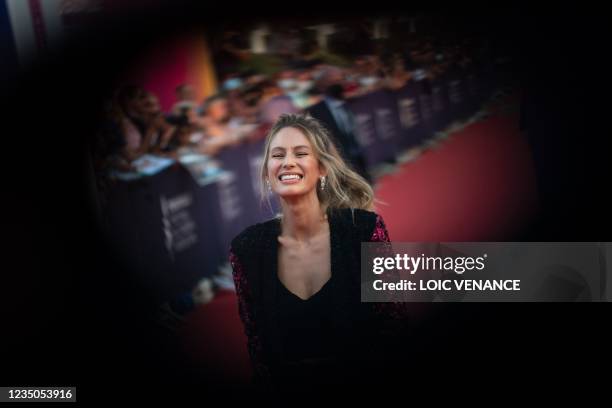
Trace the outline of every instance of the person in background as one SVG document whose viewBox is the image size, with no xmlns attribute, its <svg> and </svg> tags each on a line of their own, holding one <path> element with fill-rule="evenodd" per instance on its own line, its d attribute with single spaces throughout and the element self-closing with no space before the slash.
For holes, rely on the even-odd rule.
<svg viewBox="0 0 612 408">
<path fill-rule="evenodd" d="M 143 150 L 152 153 L 159 153 L 163 151 L 171 137 L 175 131 L 175 127 L 168 123 L 161 109 L 158 98 L 153 93 L 145 92 L 144 111 L 144 120 L 146 125 L 146 129 L 143 141 Z"/>
<path fill-rule="evenodd" d="M 363 56 L 356 59 L 355 66 L 346 70 L 347 74 L 343 81 L 345 96 L 348 99 L 359 97 L 375 91 L 381 89 L 383 84 L 381 81 L 382 77 L 382 70 L 381 68 L 380 73 L 371 56 Z"/>
<path fill-rule="evenodd" d="M 376 55 L 367 56 L 366 71 L 366 75 L 360 78 L 359 81 L 362 87 L 371 91 L 379 89 L 379 85 L 381 80 L 384 75 L 384 69 L 383 64 L 380 58 Z"/>
<path fill-rule="evenodd" d="M 406 65 L 403 59 L 400 54 L 395 54 L 392 58 L 390 62 L 391 66 L 386 70 L 385 75 L 385 86 L 389 89 L 394 90 L 398 90 L 405 86 L 412 78 L 412 74 L 406 70 Z"/>
<path fill-rule="evenodd" d="M 92 154 L 93 154 L 94 167 L 98 176 L 97 179 L 99 186 L 108 187 L 110 179 L 108 177 L 111 170 L 132 171 L 133 169 L 128 158 L 125 154 L 126 140 L 123 131 L 122 123 L 124 118 L 123 112 L 118 103 L 116 96 L 108 98 L 104 105 L 104 109 L 100 124 L 95 135 Z"/>
<path fill-rule="evenodd" d="M 238 144 L 248 137 L 249 133 L 253 128 L 253 125 L 247 125 L 243 124 L 240 118 L 232 117 L 230 113 L 230 109 L 227 98 L 224 94 L 217 94 L 207 98 L 202 107 L 203 116 L 200 121 L 203 126 L 204 133 L 202 138 L 197 142 L 199 151 L 204 154 L 215 155 L 224 148 Z"/>
<path fill-rule="evenodd" d="M 273 124 L 283 113 L 296 113 L 300 110 L 295 106 L 291 97 L 287 95 L 290 89 L 294 88 L 296 84 L 295 77 L 295 73 L 291 70 L 284 70 L 276 76 L 276 81 L 268 81 L 264 86 L 264 90 L 262 100 L 260 106 L 260 120 L 262 123 Z"/>
<path fill-rule="evenodd" d="M 358 142 L 355 134 L 356 130 L 355 121 L 352 114 L 345 105 L 346 97 L 343 85 L 344 76 L 342 70 L 336 67 L 327 67 L 321 74 L 317 85 L 324 95 L 322 101 L 308 108 L 307 112 L 325 125 L 333 136 L 335 145 L 341 153 L 342 157 L 351 165 L 354 170 L 366 180 L 371 181 L 371 178 L 367 170 L 365 158 L 361 147 Z"/>
<path fill-rule="evenodd" d="M 245 124 L 256 124 L 258 109 L 257 104 L 261 95 L 261 91 L 257 81 L 252 79 L 255 75 L 251 72 L 245 72 L 240 75 L 234 74 L 227 77 L 223 84 L 224 93 L 226 97 L 230 114 L 234 122 L 239 122 Z"/>
<path fill-rule="evenodd" d="M 312 79 L 312 72 L 308 69 L 295 70 L 295 82 L 293 87 L 288 94 L 292 99 L 293 104 L 299 109 L 304 109 L 314 104 L 316 99 L 309 93 L 314 86 L 314 82 Z"/>
<path fill-rule="evenodd" d="M 179 115 L 188 114 L 188 111 L 196 109 L 197 105 L 195 93 L 192 86 L 188 84 L 182 84 L 177 86 L 175 90 L 176 102 L 173 106 L 171 111 L 172 115 L 179 116 Z"/>
<path fill-rule="evenodd" d="M 241 116 L 241 110 L 242 106 L 241 95 L 244 85 L 243 79 L 237 72 L 233 72 L 226 75 L 221 86 L 224 97 L 227 101 L 227 105 L 230 117 L 237 117 Z"/>
<path fill-rule="evenodd" d="M 199 139 L 201 141 L 201 131 L 197 126 L 189 122 L 186 116 L 182 116 L 173 126 L 174 130 L 162 148 L 160 153 L 176 159 L 182 154 L 185 149 L 189 152 L 197 148 Z"/>
<path fill-rule="evenodd" d="M 242 91 L 239 100 L 239 105 L 235 108 L 238 114 L 238 116 L 242 118 L 244 123 L 258 124 L 259 114 L 259 105 L 263 95 L 263 87 L 261 83 L 257 82 L 251 82 L 246 85 Z"/>
<path fill-rule="evenodd" d="M 131 85 L 126 85 L 118 88 L 113 97 L 107 104 L 104 119 L 98 133 L 98 150 L 101 155 L 96 155 L 97 159 L 102 163 L 104 168 L 125 171 L 133 171 L 132 162 L 147 152 L 156 151 L 158 145 L 165 139 L 169 138 L 174 130 L 165 121 L 156 97 L 139 86 Z"/>
<path fill-rule="evenodd" d="M 116 100 L 119 108 L 118 123 L 124 139 L 124 145 L 122 155 L 129 163 L 134 160 L 145 152 L 147 148 L 142 144 L 147 127 L 146 120 L 147 115 L 146 106 L 146 92 L 141 87 L 133 85 L 127 85 L 118 89 L 116 96 Z"/>
</svg>

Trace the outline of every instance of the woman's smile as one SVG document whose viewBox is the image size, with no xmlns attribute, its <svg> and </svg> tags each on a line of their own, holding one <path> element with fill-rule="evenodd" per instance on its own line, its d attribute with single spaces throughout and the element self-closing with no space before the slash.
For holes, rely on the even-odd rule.
<svg viewBox="0 0 612 408">
<path fill-rule="evenodd" d="M 302 181 L 303 177 L 304 176 L 298 173 L 292 173 L 286 172 L 288 173 L 282 173 L 278 178 L 281 183 L 286 184 L 296 184 Z"/>
</svg>

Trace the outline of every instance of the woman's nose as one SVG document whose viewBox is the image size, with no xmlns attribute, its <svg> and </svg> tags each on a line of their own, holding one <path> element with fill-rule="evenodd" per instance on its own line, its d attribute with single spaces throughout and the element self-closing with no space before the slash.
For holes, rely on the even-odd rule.
<svg viewBox="0 0 612 408">
<path fill-rule="evenodd" d="M 283 167 L 293 167 L 295 165 L 294 162 L 293 158 L 292 158 L 288 156 L 287 155 L 283 163 Z"/>
</svg>

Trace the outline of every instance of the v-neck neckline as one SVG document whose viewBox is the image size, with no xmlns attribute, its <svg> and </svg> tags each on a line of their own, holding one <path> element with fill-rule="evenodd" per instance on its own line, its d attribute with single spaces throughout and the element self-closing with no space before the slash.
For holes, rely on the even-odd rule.
<svg viewBox="0 0 612 408">
<path fill-rule="evenodd" d="M 326 212 L 327 220 L 329 228 L 330 262 L 330 276 L 318 290 L 306 299 L 302 298 L 287 288 L 280 279 L 278 272 L 278 260 L 280 244 L 277 239 L 281 233 L 281 221 L 280 217 L 275 220 L 275 233 L 273 249 L 274 253 L 271 260 L 273 266 L 272 270 L 275 278 L 282 287 L 293 296 L 303 302 L 307 302 L 320 293 L 324 288 L 330 284 L 334 275 L 333 266 L 335 263 L 335 258 L 337 254 L 334 248 L 336 238 L 335 235 L 335 229 L 332 220 L 331 211 L 327 207 Z"/>
<path fill-rule="evenodd" d="M 277 282 L 281 287 L 281 289 L 288 293 L 290 296 L 295 298 L 302 303 L 306 303 L 312 301 L 315 297 L 319 297 L 319 296 L 323 291 L 327 290 L 327 287 L 331 284 L 332 276 L 329 277 L 319 290 L 318 290 L 310 296 L 308 298 L 304 299 L 299 296 L 287 288 L 280 279 L 277 274 Z"/>
</svg>

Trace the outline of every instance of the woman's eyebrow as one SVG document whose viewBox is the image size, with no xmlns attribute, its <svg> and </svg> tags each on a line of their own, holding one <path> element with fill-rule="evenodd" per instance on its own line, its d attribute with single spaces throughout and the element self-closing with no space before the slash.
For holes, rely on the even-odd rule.
<svg viewBox="0 0 612 408">
<path fill-rule="evenodd" d="M 310 149 L 310 147 L 305 145 L 297 145 L 299 146 L 295 146 L 291 149 L 296 150 L 301 148 L 304 149 Z M 280 150 L 285 152 L 286 148 L 278 146 L 270 149 L 272 151 Z"/>
</svg>

